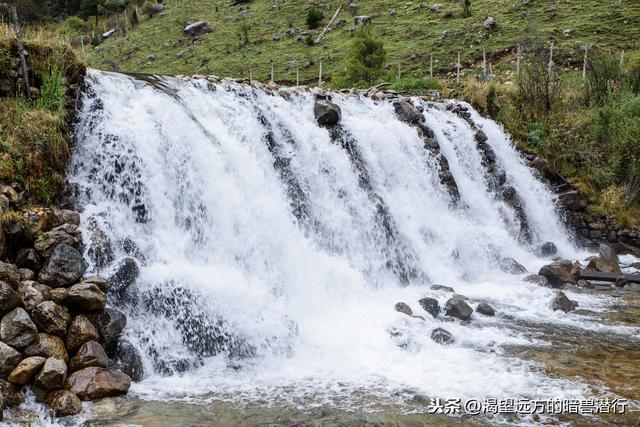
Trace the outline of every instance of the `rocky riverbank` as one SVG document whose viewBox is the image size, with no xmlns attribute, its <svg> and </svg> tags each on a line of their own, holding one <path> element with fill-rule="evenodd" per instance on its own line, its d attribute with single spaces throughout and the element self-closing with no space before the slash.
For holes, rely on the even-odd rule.
<svg viewBox="0 0 640 427">
<path fill-rule="evenodd" d="M 83 258 L 83 240 L 79 229 L 80 217 L 76 211 L 61 209 L 34 208 L 16 211 L 8 218 L 5 214 L 0 235 L 0 314 L 0 406 L 4 409 L 20 405 L 24 400 L 24 392 L 29 387 L 38 401 L 47 405 L 54 416 L 67 416 L 79 413 L 82 409 L 81 400 L 92 400 L 126 393 L 131 383 L 131 377 L 117 367 L 130 373 L 135 364 L 122 363 L 123 350 L 119 344 L 119 337 L 126 324 L 126 318 L 121 312 L 106 307 L 109 281 L 97 276 L 85 276 L 86 264 Z M 0 198 L 12 208 L 18 199 L 18 194 L 11 187 L 3 186 Z"/>
</svg>

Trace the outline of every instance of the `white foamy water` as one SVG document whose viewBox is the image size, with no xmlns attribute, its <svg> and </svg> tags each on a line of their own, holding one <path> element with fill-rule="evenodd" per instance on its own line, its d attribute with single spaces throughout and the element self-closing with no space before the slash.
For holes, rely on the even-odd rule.
<svg viewBox="0 0 640 427">
<path fill-rule="evenodd" d="M 285 398 L 349 405 L 352 391 L 363 390 L 391 399 L 395 391 L 409 391 L 431 396 L 466 398 L 506 397 L 579 398 L 588 394 L 584 384 L 546 378 L 539 368 L 504 353 L 504 345 L 541 345 L 520 329 L 507 327 L 515 319 L 592 328 L 595 323 L 549 309 L 555 291 L 520 281 L 523 276 L 501 272 L 497 260 L 511 256 L 535 273 L 547 260 L 535 257 L 532 248 L 545 241 L 555 241 L 561 256 L 574 258 L 586 255 L 574 247 L 556 212 L 553 195 L 528 169 L 500 127 L 472 111 L 472 120 L 486 132 L 499 164 L 522 199 L 533 243 L 520 242 L 516 214 L 489 187 L 470 125 L 441 105 L 424 105 L 425 124 L 433 130 L 461 193 L 458 205 L 440 182 L 436 158 L 425 146 L 416 129 L 397 120 L 391 103 L 334 95 L 334 100 L 342 109 L 342 134 L 350 145 L 334 141 L 329 131 L 317 125 L 313 114 L 314 94 L 302 93 L 287 99 L 246 86 L 164 78 L 157 87 L 120 75 L 90 71 L 69 178 L 77 186 L 87 242 L 96 221 L 113 245 L 115 256 L 110 265 L 91 269 L 108 277 L 126 255 L 124 240 L 133 241 L 144 256 L 139 259 L 141 274 L 128 298 L 110 298 L 110 304 L 128 313 L 126 336 L 142 353 L 146 377 L 131 390 L 148 398 Z M 475 314 L 469 324 L 432 319 L 416 302 L 425 295 L 437 298 L 442 306 L 451 294 L 429 289 L 435 283 L 450 286 L 476 303 L 486 300 L 497 309 L 496 319 Z M 434 343 L 429 336 L 435 327 L 443 327 L 453 334 L 457 342 L 447 347 Z M 425 321 L 410 318 L 393 310 L 397 301 L 407 302 Z M 581 307 L 603 310 L 608 301 L 579 295 Z M 623 327 L 599 325 L 617 333 L 630 333 Z"/>
</svg>

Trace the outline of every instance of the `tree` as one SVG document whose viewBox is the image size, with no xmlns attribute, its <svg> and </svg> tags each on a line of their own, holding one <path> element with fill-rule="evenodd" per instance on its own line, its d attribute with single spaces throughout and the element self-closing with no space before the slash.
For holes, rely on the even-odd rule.
<svg viewBox="0 0 640 427">
<path fill-rule="evenodd" d="M 339 76 L 337 80 L 338 84 L 344 87 L 349 86 L 372 86 L 383 74 L 383 66 L 386 59 L 386 53 L 383 42 L 376 37 L 371 26 L 367 24 L 357 29 L 346 57 L 345 71 L 343 75 Z"/>
</svg>

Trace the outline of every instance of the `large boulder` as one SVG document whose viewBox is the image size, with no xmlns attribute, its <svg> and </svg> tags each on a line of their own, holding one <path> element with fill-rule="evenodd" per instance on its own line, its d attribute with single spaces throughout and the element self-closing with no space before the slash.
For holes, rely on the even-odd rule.
<svg viewBox="0 0 640 427">
<path fill-rule="evenodd" d="M 587 270 L 593 270 L 601 272 L 610 273 L 620 273 L 621 271 L 619 264 L 617 261 L 597 257 L 592 259 L 591 259 L 585 268 Z"/>
<path fill-rule="evenodd" d="M 550 257 L 556 254 L 557 253 L 557 249 L 556 245 L 552 242 L 545 242 L 537 247 L 534 251 L 535 255 L 539 256 L 540 257 Z"/>
<path fill-rule="evenodd" d="M 0 341 L 0 378 L 6 379 L 11 373 L 18 365 L 22 359 L 21 354 L 17 350 L 10 346 Z"/>
<path fill-rule="evenodd" d="M 422 116 L 421 112 L 414 106 L 410 103 L 405 100 L 398 100 L 393 103 L 394 110 L 399 119 L 404 122 L 409 123 L 416 123 L 421 120 Z"/>
<path fill-rule="evenodd" d="M 186 26 L 183 31 L 186 34 L 194 38 L 199 36 L 210 30 L 208 22 L 204 21 L 199 21 Z"/>
<path fill-rule="evenodd" d="M 34 356 L 32 357 L 28 357 L 22 360 L 18 365 L 11 373 L 8 378 L 8 381 L 14 384 L 21 385 L 27 384 L 41 369 L 47 359 L 44 357 Z"/>
<path fill-rule="evenodd" d="M 66 363 L 69 359 L 69 357 L 63 341 L 60 337 L 44 333 L 40 333 L 38 336 L 38 342 L 30 345 L 30 346 L 24 349 L 23 353 L 26 357 L 39 356 L 47 358 L 52 357 L 56 357 L 65 361 Z"/>
<path fill-rule="evenodd" d="M 476 307 L 476 312 L 488 316 L 495 316 L 495 311 L 492 306 L 486 303 L 481 303 Z"/>
<path fill-rule="evenodd" d="M 78 396 L 81 400 L 90 400 L 126 394 L 131 384 L 131 380 L 128 375 L 118 371 L 110 371 L 103 368 L 93 367 L 89 367 L 72 373 L 67 380 L 67 389 Z"/>
<path fill-rule="evenodd" d="M 74 285 L 69 288 L 65 302 L 69 308 L 78 312 L 91 312 L 101 310 L 105 308 L 107 300 L 106 294 L 100 290 L 96 284 L 83 282 Z"/>
<path fill-rule="evenodd" d="M 424 310 L 428 312 L 431 316 L 435 318 L 439 315 L 440 311 L 440 307 L 438 302 L 435 298 L 425 297 L 419 300 L 418 302 Z"/>
<path fill-rule="evenodd" d="M 40 372 L 36 377 L 34 384 L 38 389 L 51 391 L 60 389 L 64 387 L 65 382 L 67 375 L 67 366 L 63 360 L 55 357 L 49 357 L 45 362 Z"/>
<path fill-rule="evenodd" d="M 32 248 L 26 248 L 18 251 L 15 261 L 17 267 L 21 268 L 25 268 L 29 269 L 33 271 L 38 271 L 42 265 L 42 261 L 40 256 L 36 250 Z"/>
<path fill-rule="evenodd" d="M 58 217 L 61 223 L 71 224 L 79 227 L 81 218 L 79 213 L 72 210 L 64 209 L 55 209 L 54 212 Z"/>
<path fill-rule="evenodd" d="M 612 262 L 619 263 L 619 258 L 616 251 L 612 246 L 605 243 L 600 243 L 599 248 L 598 257 L 604 260 L 610 261 Z"/>
<path fill-rule="evenodd" d="M 95 221 L 90 221 L 89 227 L 91 231 L 90 233 L 89 242 L 87 253 L 88 257 L 92 260 L 94 264 L 98 269 L 102 269 L 114 261 L 115 257 L 111 240 L 107 234 L 101 229 Z"/>
<path fill-rule="evenodd" d="M 575 280 L 571 273 L 572 265 L 571 261 L 557 261 L 544 266 L 540 269 L 538 274 L 545 277 L 549 282 L 552 287 L 557 288 L 561 287 L 564 283 L 575 283 Z"/>
<path fill-rule="evenodd" d="M 399 312 L 407 315 L 410 316 L 413 314 L 412 310 L 409 305 L 403 302 L 399 302 L 395 304 L 395 310 Z"/>
<path fill-rule="evenodd" d="M 38 326 L 47 333 L 60 336 L 65 336 L 67 332 L 67 328 L 72 318 L 67 310 L 54 302 L 49 300 L 39 304 L 32 313 L 35 321 Z"/>
<path fill-rule="evenodd" d="M 77 247 L 81 242 L 79 238 L 62 230 L 57 230 L 39 234 L 34 243 L 35 250 L 46 258 L 50 257 L 57 246 L 64 244 L 74 247 Z"/>
<path fill-rule="evenodd" d="M 85 315 L 78 315 L 73 320 L 69 326 L 66 339 L 66 343 L 68 350 L 73 352 L 80 348 L 85 343 L 90 341 L 99 340 L 100 336 L 96 328 Z"/>
<path fill-rule="evenodd" d="M 142 358 L 138 349 L 125 339 L 120 339 L 117 344 L 112 356 L 113 362 L 109 367 L 114 368 L 123 372 L 130 376 L 131 380 L 135 382 L 142 380 L 144 375 L 144 370 Z"/>
<path fill-rule="evenodd" d="M 554 299 L 552 303 L 552 310 L 555 311 L 559 310 L 567 313 L 574 310 L 578 306 L 577 302 L 570 300 L 563 292 L 559 291 Z"/>
<path fill-rule="evenodd" d="M 527 269 L 521 264 L 514 259 L 509 257 L 504 257 L 500 262 L 500 269 L 504 272 L 517 275 L 518 274 L 522 274 L 527 273 Z"/>
<path fill-rule="evenodd" d="M 0 338 L 4 343 L 17 349 L 23 349 L 38 340 L 38 333 L 37 328 L 27 312 L 22 308 L 18 307 L 5 315 L 0 322 Z"/>
<path fill-rule="evenodd" d="M 454 296 L 447 301 L 445 305 L 445 311 L 446 315 L 450 316 L 455 317 L 462 320 L 468 320 L 472 314 L 473 310 L 460 296 Z"/>
<path fill-rule="evenodd" d="M 19 307 L 21 303 L 20 297 L 16 291 L 4 281 L 0 281 L 0 316 L 3 316 L 17 307 Z"/>
<path fill-rule="evenodd" d="M 446 330 L 442 328 L 437 328 L 432 331 L 431 335 L 431 339 L 435 342 L 439 344 L 446 345 L 452 344 L 455 340 L 452 334 Z"/>
<path fill-rule="evenodd" d="M 320 98 L 316 100 L 314 107 L 314 114 L 318 124 L 322 126 L 333 126 L 339 123 L 341 119 L 341 110 L 339 106 L 332 102 L 326 99 L 320 99 Z"/>
<path fill-rule="evenodd" d="M 56 287 L 62 287 L 67 286 L 79 280 L 86 270 L 86 266 L 82 256 L 78 250 L 67 244 L 60 244 L 54 249 L 48 262 L 39 273 L 39 280 L 44 283 Z"/>
<path fill-rule="evenodd" d="M 21 282 L 18 288 L 18 293 L 22 302 L 22 304 L 27 311 L 33 311 L 41 303 L 50 299 L 50 294 L 51 288 L 47 286 L 34 281 L 26 280 Z"/>
<path fill-rule="evenodd" d="M 48 394 L 45 401 L 51 412 L 56 417 L 63 417 L 75 415 L 81 412 L 82 408 L 82 404 L 79 398 L 71 392 L 66 390 L 57 390 Z"/>
<path fill-rule="evenodd" d="M 140 274 L 140 269 L 137 262 L 133 258 L 127 257 L 120 262 L 115 273 L 111 276 L 107 282 L 109 287 L 109 292 L 118 298 L 122 299 L 126 299 L 127 295 L 130 295 L 133 284 L 134 285 Z M 89 280 L 85 280 L 87 283 Z"/>
<path fill-rule="evenodd" d="M 111 308 L 106 308 L 103 313 L 87 314 L 87 317 L 96 328 L 101 338 L 101 342 L 105 348 L 109 349 L 114 346 L 117 340 L 127 323 L 125 315 L 119 311 Z"/>
<path fill-rule="evenodd" d="M 107 368 L 109 361 L 108 357 L 103 347 L 96 341 L 90 341 L 82 345 L 70 362 L 70 367 L 72 372 L 89 367 L 98 367 Z"/>
<path fill-rule="evenodd" d="M 17 266 L 12 264 L 7 263 L 0 261 L 0 280 L 5 282 L 15 290 L 21 279 L 21 275 Z"/>
</svg>

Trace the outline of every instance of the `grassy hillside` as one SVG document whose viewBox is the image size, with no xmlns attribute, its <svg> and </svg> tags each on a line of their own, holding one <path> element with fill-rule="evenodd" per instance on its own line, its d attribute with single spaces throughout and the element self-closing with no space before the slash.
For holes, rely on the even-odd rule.
<svg viewBox="0 0 640 427">
<path fill-rule="evenodd" d="M 268 82 L 272 60 L 275 65 L 276 81 L 295 81 L 295 63 L 300 63 L 301 79 L 311 82 L 317 81 L 318 63 L 322 60 L 326 79 L 343 67 L 342 60 L 350 37 L 355 14 L 346 6 L 337 18 L 347 21 L 342 27 L 334 27 L 318 45 L 308 46 L 303 31 L 309 31 L 305 23 L 306 14 L 315 2 L 326 18 L 320 27 L 309 32 L 314 40 L 342 1 L 334 0 L 316 2 L 305 0 L 255 0 L 243 5 L 231 6 L 229 0 L 165 0 L 166 10 L 150 19 L 141 16 L 139 25 L 107 40 L 89 53 L 89 65 L 106 70 L 171 74 L 214 74 L 237 77 L 248 76 L 251 68 L 255 79 Z M 493 59 L 506 58 L 499 67 L 512 69 L 513 53 L 518 42 L 526 34 L 539 34 L 546 41 L 554 41 L 559 62 L 580 64 L 583 45 L 592 43 L 598 47 L 632 52 L 640 50 L 640 0 L 529 0 L 525 6 L 523 0 L 471 0 L 471 16 L 462 17 L 462 0 L 442 0 L 430 2 L 378 0 L 360 0 L 355 15 L 371 15 L 376 32 L 385 43 L 388 55 L 387 66 L 390 75 L 395 75 L 399 61 L 404 74 L 425 75 L 428 71 L 429 53 L 433 53 L 437 72 L 453 71 L 458 49 L 465 65 L 480 61 L 483 47 Z M 212 30 L 195 41 L 182 33 L 185 24 L 201 20 L 209 22 Z M 497 21 L 496 29 L 486 30 L 483 24 L 488 15 Z M 116 22 L 113 17 L 104 26 L 101 22 L 98 27 L 109 29 Z M 431 10 L 434 4 L 440 4 L 438 13 Z M 244 32 L 248 37 L 248 44 L 244 44 Z"/>
</svg>

